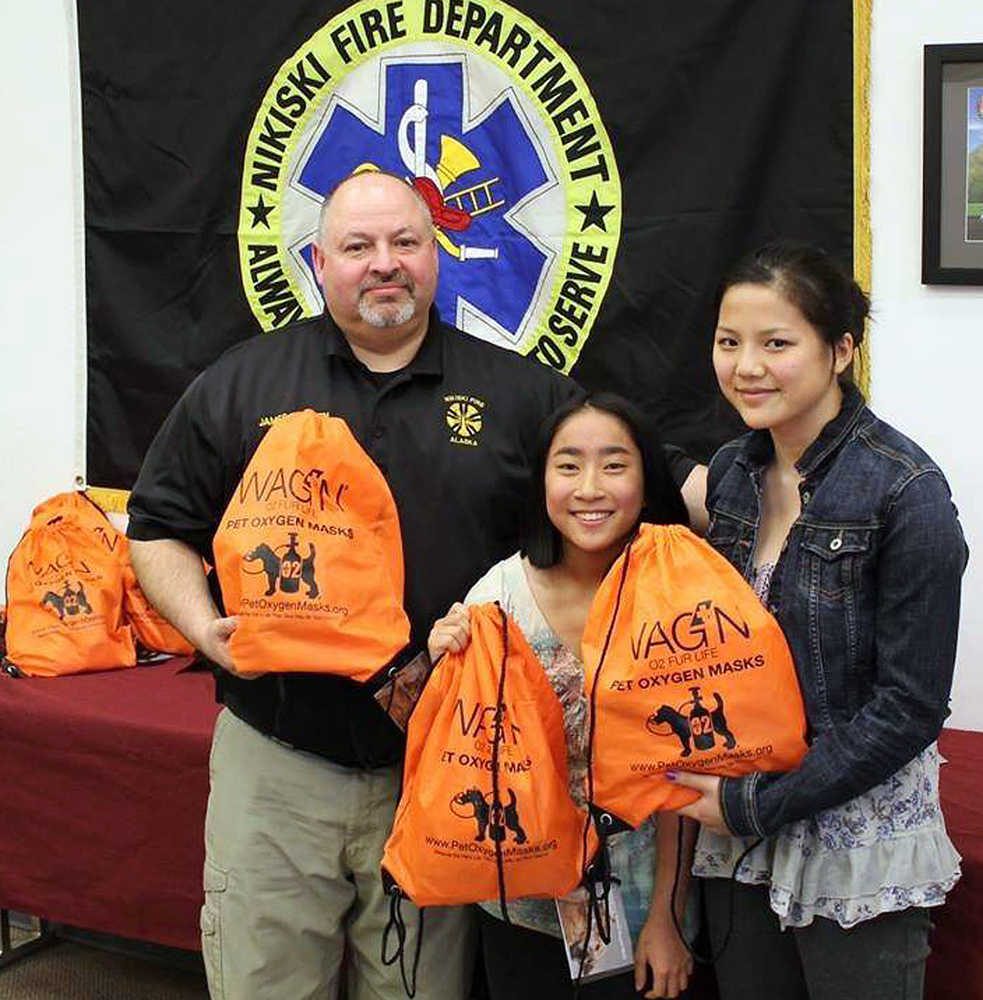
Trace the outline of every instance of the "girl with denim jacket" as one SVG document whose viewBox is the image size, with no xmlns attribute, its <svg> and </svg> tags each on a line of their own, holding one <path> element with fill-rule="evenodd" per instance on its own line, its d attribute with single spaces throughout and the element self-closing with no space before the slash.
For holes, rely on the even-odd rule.
<svg viewBox="0 0 983 1000">
<path fill-rule="evenodd" d="M 937 466 L 916 444 L 876 417 L 845 376 L 863 336 L 869 300 L 837 263 L 815 247 L 776 242 L 741 261 L 724 283 L 712 357 L 721 390 L 752 431 L 720 449 L 711 461 L 708 479 L 709 539 L 746 577 L 780 621 L 795 659 L 809 723 L 811 749 L 797 771 L 725 778 L 679 773 L 675 779 L 702 792 L 699 801 L 680 811 L 702 822 L 693 871 L 703 877 L 714 950 L 732 928 L 716 967 L 723 1000 L 921 998 L 930 925 L 926 909 L 940 904 L 959 876 L 959 858 L 946 833 L 939 805 L 937 738 L 946 715 L 955 655 L 961 580 L 967 551 L 946 481 Z M 736 884 L 729 881 L 736 860 L 761 837 L 736 871 Z"/>
</svg>

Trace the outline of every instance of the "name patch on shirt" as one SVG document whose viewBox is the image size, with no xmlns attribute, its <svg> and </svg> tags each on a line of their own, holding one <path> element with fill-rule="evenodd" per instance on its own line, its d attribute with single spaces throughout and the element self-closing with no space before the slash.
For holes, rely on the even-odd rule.
<svg viewBox="0 0 983 1000">
<path fill-rule="evenodd" d="M 262 428 L 271 426 L 277 421 L 291 415 L 288 411 L 272 415 L 266 415 L 259 418 L 257 426 Z M 317 411 L 323 416 L 331 416 L 330 412 L 326 411 Z"/>
</svg>

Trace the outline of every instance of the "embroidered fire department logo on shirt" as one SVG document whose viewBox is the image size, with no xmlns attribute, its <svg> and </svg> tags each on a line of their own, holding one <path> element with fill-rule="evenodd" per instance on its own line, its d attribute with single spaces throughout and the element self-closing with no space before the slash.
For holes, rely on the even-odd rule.
<svg viewBox="0 0 983 1000">
<path fill-rule="evenodd" d="M 441 0 L 362 0 L 331 19 L 279 68 L 256 114 L 245 154 L 239 224 L 240 259 L 246 297 L 259 322 L 267 331 L 324 309 L 311 262 L 321 200 L 341 179 L 356 170 L 381 169 L 403 176 L 415 186 L 430 208 L 440 252 L 440 279 L 436 302 L 442 316 L 470 334 L 532 356 L 557 369 L 569 371 L 592 329 L 613 269 L 621 227 L 621 188 L 611 144 L 587 85 L 569 55 L 529 17 L 498 0 L 447 3 Z M 469 438 L 463 423 L 455 437 Z"/>
<path fill-rule="evenodd" d="M 450 439 L 452 443 L 475 447 L 478 443 L 478 437 L 483 425 L 483 417 L 482 412 L 485 406 L 485 402 L 473 396 L 461 395 L 448 395 L 443 398 L 446 405 L 445 422 L 450 431 Z"/>
</svg>

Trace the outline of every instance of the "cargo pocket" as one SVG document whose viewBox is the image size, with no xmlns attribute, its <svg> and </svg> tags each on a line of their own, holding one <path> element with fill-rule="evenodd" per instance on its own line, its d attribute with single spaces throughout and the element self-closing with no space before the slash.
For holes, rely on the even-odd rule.
<svg viewBox="0 0 983 1000">
<path fill-rule="evenodd" d="M 222 949 L 221 918 L 222 898 L 227 885 L 227 873 L 207 861 L 204 868 L 204 889 L 205 901 L 200 913 L 201 946 L 211 1000 L 224 1000 L 225 996 L 222 969 Z"/>
</svg>

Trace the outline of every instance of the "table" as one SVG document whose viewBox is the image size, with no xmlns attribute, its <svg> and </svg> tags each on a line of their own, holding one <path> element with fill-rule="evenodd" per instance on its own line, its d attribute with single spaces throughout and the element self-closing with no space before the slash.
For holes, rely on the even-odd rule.
<svg viewBox="0 0 983 1000">
<path fill-rule="evenodd" d="M 189 669 L 188 659 L 173 659 L 151 666 L 58 678 L 0 678 L 0 739 L 4 757 L 0 780 L 0 907 L 35 914 L 56 922 L 187 949 L 198 949 L 198 915 L 202 900 L 203 828 L 208 788 L 208 752 L 217 706 L 210 673 Z M 961 1000 L 983 1000 L 983 805 L 979 789 L 983 766 L 983 733 L 945 729 L 939 742 L 944 758 L 940 791 L 950 835 L 963 857 L 963 877 L 944 906 L 931 911 L 936 926 L 927 973 L 926 997 L 930 1000 L 959 996 Z"/>
<path fill-rule="evenodd" d="M 932 950 L 927 966 L 925 995 L 928 1000 L 948 1000 L 951 996 L 964 1000 L 983 1000 L 983 829 L 983 796 L 979 793 L 983 770 L 983 732 L 948 729 L 943 731 L 939 743 L 942 756 L 948 761 L 941 769 L 940 794 L 948 832 L 962 858 L 962 878 L 949 895 L 944 906 L 932 910 L 931 915 L 935 928 L 930 943 Z"/>
<path fill-rule="evenodd" d="M 37 915 L 55 922 L 186 949 L 199 948 L 198 915 L 202 902 L 203 826 L 208 790 L 208 755 L 217 706 L 210 672 L 190 668 L 188 659 L 175 658 L 154 665 L 56 678 L 13 678 L 0 674 L 0 738 L 3 756 L 0 785 L 0 907 Z"/>
</svg>

